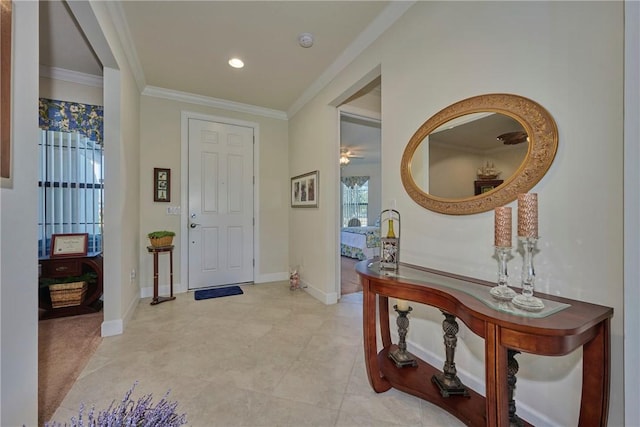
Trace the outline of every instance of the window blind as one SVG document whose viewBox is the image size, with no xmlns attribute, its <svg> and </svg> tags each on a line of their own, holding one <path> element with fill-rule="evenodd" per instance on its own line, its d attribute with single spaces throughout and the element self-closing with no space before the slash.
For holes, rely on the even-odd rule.
<svg viewBox="0 0 640 427">
<path fill-rule="evenodd" d="M 104 155 L 102 145 L 90 140 L 86 136 L 76 133 L 41 130 L 39 146 L 39 210 L 38 214 L 39 256 L 49 256 L 51 238 L 52 234 L 77 233 L 88 233 L 88 252 L 102 251 L 103 172 Z"/>
</svg>

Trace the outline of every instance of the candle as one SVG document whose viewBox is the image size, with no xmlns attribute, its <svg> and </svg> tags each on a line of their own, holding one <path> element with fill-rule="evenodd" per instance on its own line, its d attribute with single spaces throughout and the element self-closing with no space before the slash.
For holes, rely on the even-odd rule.
<svg viewBox="0 0 640 427">
<path fill-rule="evenodd" d="M 512 247 L 512 207 L 497 207 L 495 210 L 494 243 L 496 247 Z"/>
<path fill-rule="evenodd" d="M 409 309 L 409 302 L 405 300 L 399 299 L 398 300 L 397 298 L 396 303 L 397 310 L 402 311 L 408 311 Z"/>
<path fill-rule="evenodd" d="M 538 238 L 538 211 L 537 194 L 535 193 L 518 194 L 518 236 L 528 238 Z"/>
</svg>

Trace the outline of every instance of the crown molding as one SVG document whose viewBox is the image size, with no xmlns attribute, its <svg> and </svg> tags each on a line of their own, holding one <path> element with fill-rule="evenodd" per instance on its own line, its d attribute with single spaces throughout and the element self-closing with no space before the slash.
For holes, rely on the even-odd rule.
<svg viewBox="0 0 640 427">
<path fill-rule="evenodd" d="M 341 115 L 349 116 L 374 123 L 381 124 L 382 117 L 381 116 L 381 112 L 375 111 L 370 110 L 358 107 L 349 104 L 345 104 L 338 107 Z"/>
<path fill-rule="evenodd" d="M 146 86 L 142 92 L 142 95 L 171 100 L 210 107 L 262 116 L 275 119 L 284 120 L 288 119 L 286 112 L 278 110 L 261 107 L 210 97 L 184 92 L 152 86 Z"/>
<path fill-rule="evenodd" d="M 143 69 L 133 42 L 130 30 L 125 17 L 124 11 L 120 2 L 110 1 L 104 3 L 111 16 L 112 21 L 118 35 L 119 40 L 125 55 L 128 61 L 139 91 L 142 92 L 146 86 L 146 80 Z"/>
<path fill-rule="evenodd" d="M 292 105 L 287 112 L 288 117 L 292 117 L 308 102 L 314 97 L 359 55 L 381 35 L 407 11 L 416 1 L 392 1 L 343 52 L 320 76 L 317 80 L 308 87 L 303 93 Z"/>
<path fill-rule="evenodd" d="M 53 79 L 75 83 L 90 86 L 103 88 L 103 77 L 79 72 L 55 67 L 40 65 L 39 73 L 41 77 L 45 77 Z"/>
</svg>

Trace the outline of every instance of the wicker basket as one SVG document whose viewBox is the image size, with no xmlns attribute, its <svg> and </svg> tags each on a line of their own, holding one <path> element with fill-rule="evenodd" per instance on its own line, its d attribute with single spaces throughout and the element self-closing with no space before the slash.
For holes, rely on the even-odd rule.
<svg viewBox="0 0 640 427">
<path fill-rule="evenodd" d="M 172 245 L 173 237 L 174 236 L 163 236 L 165 237 L 155 238 L 151 238 L 149 239 L 152 247 L 158 248 L 167 247 Z"/>
<path fill-rule="evenodd" d="M 76 306 L 81 304 L 87 292 L 87 283 L 83 281 L 84 282 L 78 282 L 66 283 L 50 285 L 49 288 L 52 306 L 54 308 Z"/>
</svg>

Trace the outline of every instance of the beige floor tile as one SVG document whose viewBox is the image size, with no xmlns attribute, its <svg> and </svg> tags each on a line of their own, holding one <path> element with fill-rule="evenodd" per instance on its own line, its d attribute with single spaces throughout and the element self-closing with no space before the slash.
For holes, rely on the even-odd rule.
<svg viewBox="0 0 640 427">
<path fill-rule="evenodd" d="M 169 401 L 178 401 L 178 413 L 186 413 L 188 425 L 205 427 L 262 426 L 415 426 L 434 427 L 462 425 L 459 421 L 435 406 L 394 389 L 378 395 L 369 386 L 364 364 L 362 340 L 362 293 L 344 295 L 338 304 L 324 305 L 302 290 L 290 291 L 288 281 L 268 284 L 242 285 L 243 295 L 199 301 L 195 301 L 193 293 L 179 294 L 174 301 L 150 307 L 148 299 L 141 300 L 123 335 L 105 338 L 54 416 L 54 420 L 64 423 L 77 413 L 80 403 L 105 410 L 113 400 L 119 401 L 137 380 L 135 398 L 151 393 L 156 403 L 170 389 Z"/>
<path fill-rule="evenodd" d="M 370 421 L 372 425 L 384 425 L 421 426 L 421 422 L 422 412 L 419 399 L 401 392 L 392 389 L 384 393 L 378 394 L 372 390 L 366 395 L 354 395 L 346 394 L 341 409 L 341 421 L 337 425 L 349 425 L 340 423 L 354 422 L 359 425 L 362 422 Z"/>
</svg>

